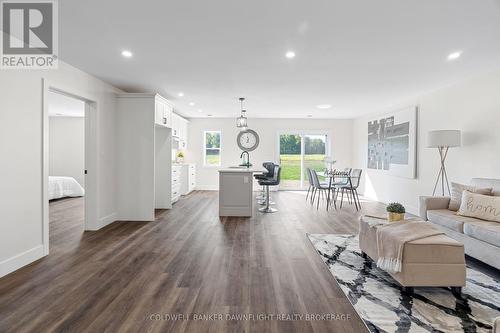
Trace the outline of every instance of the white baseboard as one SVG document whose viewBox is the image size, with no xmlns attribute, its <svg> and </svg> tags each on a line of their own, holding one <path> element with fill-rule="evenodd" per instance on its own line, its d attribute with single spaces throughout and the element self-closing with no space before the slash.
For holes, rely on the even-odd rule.
<svg viewBox="0 0 500 333">
<path fill-rule="evenodd" d="M 412 205 L 408 205 L 401 202 L 405 207 L 407 213 L 413 214 L 418 216 L 419 214 L 419 208 Z M 389 203 L 387 200 L 377 199 L 366 196 L 366 197 L 361 192 L 357 193 L 362 197 L 363 197 L 367 199 L 375 201 L 380 202 L 386 205 Z"/>
<path fill-rule="evenodd" d="M 198 186 L 193 190 L 200 191 L 219 191 L 219 188 L 216 186 Z M 260 191 L 261 189 L 262 188 L 258 185 L 253 187 L 253 191 L 256 192 Z M 272 186 L 271 188 L 270 186 L 270 191 L 278 191 L 278 187 L 276 186 Z"/>
<path fill-rule="evenodd" d="M 6 275 L 43 257 L 44 255 L 44 247 L 42 244 L 38 246 L 16 255 L 0 262 L 0 278 Z"/>
<path fill-rule="evenodd" d="M 196 185 L 195 190 L 200 191 L 217 191 L 219 190 L 218 186 L 197 186 Z"/>
<path fill-rule="evenodd" d="M 117 220 L 118 220 L 118 215 L 117 213 L 113 213 L 99 219 L 99 225 L 97 229 L 95 230 L 98 230 L 112 223 Z M 94 229 L 93 231 L 95 231 Z"/>
</svg>

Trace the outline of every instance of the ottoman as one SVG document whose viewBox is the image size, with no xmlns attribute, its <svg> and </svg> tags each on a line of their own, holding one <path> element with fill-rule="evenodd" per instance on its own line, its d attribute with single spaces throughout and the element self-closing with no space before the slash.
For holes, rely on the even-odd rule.
<svg viewBox="0 0 500 333">
<path fill-rule="evenodd" d="M 409 291 L 414 287 L 452 287 L 452 291 L 456 293 L 460 293 L 461 287 L 465 286 L 466 276 L 466 270 L 464 250 L 463 244 L 443 234 L 428 237 L 406 243 L 404 248 L 402 262 L 402 271 L 398 273 L 389 273 L 399 284 Z M 361 216 L 360 221 L 359 242 L 360 248 L 363 254 L 369 256 L 372 260 L 376 262 L 378 258 L 376 235 L 377 229 L 380 225 L 370 226 L 369 222 L 390 223 L 386 221 L 365 216 Z M 415 222 L 418 219 L 410 219 Z"/>
</svg>

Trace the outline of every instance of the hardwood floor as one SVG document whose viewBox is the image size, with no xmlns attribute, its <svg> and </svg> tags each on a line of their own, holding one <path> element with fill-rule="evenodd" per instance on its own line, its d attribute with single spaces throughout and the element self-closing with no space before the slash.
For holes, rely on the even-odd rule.
<svg viewBox="0 0 500 333">
<path fill-rule="evenodd" d="M 116 222 L 97 232 L 83 232 L 83 199 L 67 199 L 54 202 L 50 204 L 50 255 L 28 266 L 0 279 L 0 332 L 119 332 L 166 332 L 367 332 L 363 324 L 306 237 L 306 233 L 358 233 L 357 212 L 349 204 L 340 211 L 325 212 L 324 206 L 317 210 L 305 201 L 305 192 L 280 192 L 273 195 L 280 212 L 264 215 L 256 211 L 253 218 L 225 218 L 219 221 L 217 192 L 195 192 L 177 202 L 172 210 L 158 211 L 156 222 Z M 254 320 L 226 320 L 225 314 L 279 315 L 334 314 L 350 317 L 345 320 Z M 174 314 L 187 315 L 221 314 L 225 320 L 183 320 L 169 320 Z M 384 206 L 371 202 L 362 204 L 364 212 L 380 213 Z"/>
</svg>

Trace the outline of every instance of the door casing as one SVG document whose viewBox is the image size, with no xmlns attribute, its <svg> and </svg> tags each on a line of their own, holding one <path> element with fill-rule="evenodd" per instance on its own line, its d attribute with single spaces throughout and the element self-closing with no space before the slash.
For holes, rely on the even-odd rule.
<svg viewBox="0 0 500 333">
<path fill-rule="evenodd" d="M 49 109 L 48 101 L 50 92 L 54 92 L 84 101 L 85 105 L 85 168 L 86 172 L 85 177 L 85 215 L 84 220 L 85 226 L 85 230 L 95 230 L 99 229 L 98 216 L 98 193 L 97 189 L 98 181 L 98 171 L 97 164 L 98 156 L 97 133 L 97 115 L 98 107 L 96 99 L 78 90 L 63 84 L 58 84 L 43 78 L 42 83 L 43 90 L 42 103 L 42 166 L 41 170 L 42 176 L 42 241 L 45 255 L 49 255 L 49 208 L 48 189 L 49 167 Z"/>
</svg>

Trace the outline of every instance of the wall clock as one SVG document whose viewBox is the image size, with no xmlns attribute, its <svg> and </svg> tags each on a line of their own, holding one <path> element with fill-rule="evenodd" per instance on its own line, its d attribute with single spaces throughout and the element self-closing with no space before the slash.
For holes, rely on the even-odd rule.
<svg viewBox="0 0 500 333">
<path fill-rule="evenodd" d="M 252 151 L 256 149 L 258 147 L 259 143 L 259 137 L 257 133 L 253 130 L 249 129 L 240 132 L 237 137 L 237 143 L 240 149 L 244 151 Z"/>
</svg>

